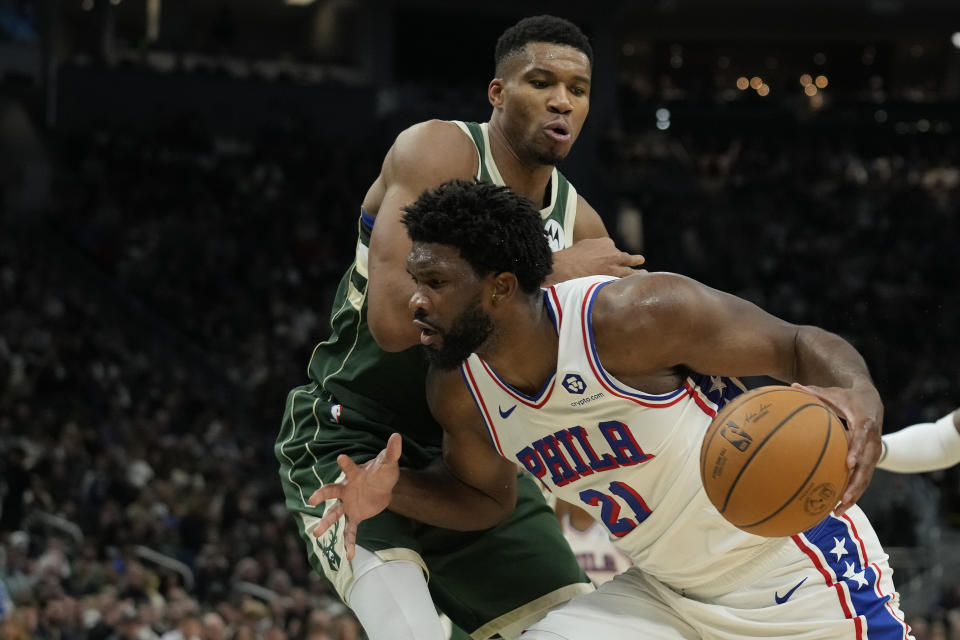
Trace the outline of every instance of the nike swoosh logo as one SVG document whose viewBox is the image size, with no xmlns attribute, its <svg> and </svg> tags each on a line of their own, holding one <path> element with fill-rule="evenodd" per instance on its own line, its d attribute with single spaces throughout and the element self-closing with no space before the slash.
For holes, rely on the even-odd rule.
<svg viewBox="0 0 960 640">
<path fill-rule="evenodd" d="M 508 409 L 509 410 L 504 411 L 501 406 L 498 406 L 498 410 L 501 418 L 505 419 L 509 417 L 514 410 L 516 409 L 517 405 L 514 405 Z"/>
<path fill-rule="evenodd" d="M 782 604 L 787 601 L 800 586 L 805 582 L 807 578 L 806 577 L 798 583 L 783 596 L 782 597 L 775 591 L 775 600 L 777 604 Z"/>
</svg>

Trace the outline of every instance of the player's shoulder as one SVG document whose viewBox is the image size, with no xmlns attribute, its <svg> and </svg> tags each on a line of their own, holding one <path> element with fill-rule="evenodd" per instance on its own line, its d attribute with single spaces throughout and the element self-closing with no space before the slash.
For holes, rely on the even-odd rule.
<svg viewBox="0 0 960 640">
<path fill-rule="evenodd" d="M 455 122 L 433 119 L 414 124 L 399 133 L 387 155 L 387 168 L 397 171 L 415 170 L 431 173 L 436 171 L 466 178 L 472 175 L 478 162 L 476 149 L 473 143 Z"/>
<path fill-rule="evenodd" d="M 394 142 L 393 148 L 401 152 L 418 151 L 442 151 L 448 146 L 473 151 L 473 144 L 461 128 L 454 121 L 431 119 L 414 124 L 401 131 Z M 430 148 L 438 144 L 444 144 L 441 148 Z"/>
<path fill-rule="evenodd" d="M 643 294 L 652 298 L 654 293 L 658 296 L 657 300 L 647 300 L 647 302 L 654 303 L 670 298 L 675 295 L 683 295 L 687 290 L 696 285 L 696 281 L 686 276 L 677 273 L 664 271 L 642 271 L 622 278 L 616 278 L 609 284 L 607 296 L 611 302 L 635 302 L 636 299 L 622 294 Z"/>
<path fill-rule="evenodd" d="M 615 279 L 598 292 L 592 311 L 594 327 L 603 326 L 619 327 L 630 326 L 635 328 L 640 324 L 656 320 L 670 314 L 679 306 L 686 304 L 696 287 L 696 282 L 688 277 L 673 272 L 641 272 L 622 278 Z"/>
</svg>

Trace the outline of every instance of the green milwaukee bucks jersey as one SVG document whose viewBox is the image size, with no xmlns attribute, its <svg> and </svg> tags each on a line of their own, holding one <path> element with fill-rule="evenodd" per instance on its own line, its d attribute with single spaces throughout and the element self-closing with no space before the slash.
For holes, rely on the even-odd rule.
<svg viewBox="0 0 960 640">
<path fill-rule="evenodd" d="M 370 334 L 367 319 L 368 248 L 374 220 L 361 211 L 355 260 L 340 282 L 332 308 L 330 337 L 315 348 L 308 369 L 310 377 L 332 399 L 383 425 L 384 440 L 394 430 L 427 446 L 441 444 L 441 429 L 430 416 L 425 397 L 424 384 L 427 367 L 419 346 L 399 353 L 388 353 L 380 349 Z M 541 213 L 552 249 L 556 251 L 572 245 L 577 202 L 576 190 L 555 168 L 550 182 L 551 198 Z M 504 183 L 490 152 L 487 124 L 455 122 L 475 143 L 479 159 L 478 179 L 500 185 Z"/>
<path fill-rule="evenodd" d="M 567 248 L 573 243 L 573 230 L 577 206 L 577 194 L 574 188 L 560 172 L 554 168 L 550 183 L 551 194 L 547 206 L 540 210 L 552 251 L 557 251 Z M 476 177 L 480 180 L 503 186 L 505 184 L 493 159 L 488 133 L 489 127 L 487 123 L 469 123 L 454 121 L 457 126 L 472 138 L 477 149 L 479 158 L 479 169 Z"/>
</svg>

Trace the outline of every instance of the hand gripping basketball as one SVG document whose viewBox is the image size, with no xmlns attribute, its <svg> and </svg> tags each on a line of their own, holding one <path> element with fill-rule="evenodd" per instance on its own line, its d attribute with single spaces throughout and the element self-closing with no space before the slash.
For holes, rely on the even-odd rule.
<svg viewBox="0 0 960 640">
<path fill-rule="evenodd" d="M 313 507 L 330 500 L 338 500 L 327 508 L 312 534 L 321 537 L 341 516 L 345 516 L 344 539 L 347 558 L 352 561 L 355 551 L 357 526 L 363 520 L 377 515 L 389 505 L 393 489 L 399 478 L 399 459 L 402 449 L 402 439 L 399 433 L 392 433 L 386 446 L 376 457 L 358 466 L 346 455 L 338 455 L 337 462 L 345 476 L 341 481 L 323 486 L 310 496 L 308 503 Z"/>
<path fill-rule="evenodd" d="M 788 536 L 807 530 L 825 518 L 839 503 L 850 474 L 846 461 L 848 449 L 847 434 L 838 416 L 828 405 L 806 390 L 782 386 L 759 387 L 737 397 L 720 409 L 705 434 L 701 452 L 701 477 L 706 494 L 721 515 L 738 528 L 757 535 L 772 537 Z"/>
<path fill-rule="evenodd" d="M 820 387 L 795 383 L 792 387 L 804 390 L 814 395 L 832 409 L 845 420 L 849 435 L 848 452 L 846 458 L 847 467 L 853 471 L 836 512 L 841 514 L 854 504 L 865 491 L 873 475 L 882 450 L 882 436 L 883 406 L 878 392 L 873 386 L 863 385 L 848 389 L 836 387 Z"/>
</svg>

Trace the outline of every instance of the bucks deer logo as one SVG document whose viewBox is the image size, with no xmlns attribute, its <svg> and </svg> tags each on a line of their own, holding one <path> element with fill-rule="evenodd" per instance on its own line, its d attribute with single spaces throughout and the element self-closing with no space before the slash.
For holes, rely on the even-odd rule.
<svg viewBox="0 0 960 640">
<path fill-rule="evenodd" d="M 341 524 L 341 520 L 337 520 L 331 529 L 318 540 L 318 546 L 323 556 L 330 568 L 334 571 L 338 571 L 341 563 L 341 558 L 335 549 Z"/>
</svg>

